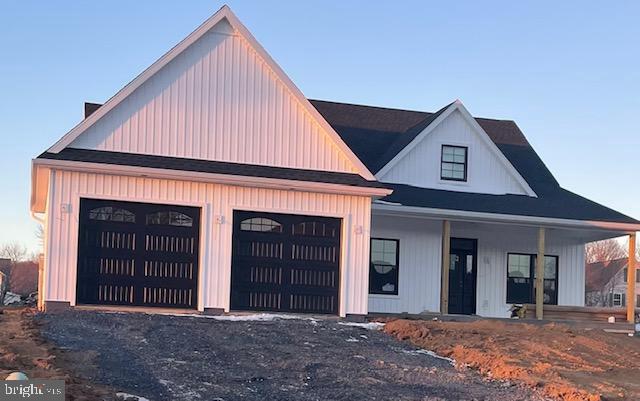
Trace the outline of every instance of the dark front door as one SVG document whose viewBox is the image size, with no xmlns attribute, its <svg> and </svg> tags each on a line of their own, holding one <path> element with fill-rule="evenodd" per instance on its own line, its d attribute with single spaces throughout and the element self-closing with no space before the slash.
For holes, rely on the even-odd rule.
<svg viewBox="0 0 640 401">
<path fill-rule="evenodd" d="M 448 312 L 452 314 L 476 314 L 476 286 L 477 256 L 477 240 L 473 239 L 469 239 L 451 238 L 450 255 L 449 282 L 449 301 Z"/>
<path fill-rule="evenodd" d="M 339 301 L 338 297 L 340 278 L 339 272 L 341 220 L 334 218 L 254 212 L 236 211 L 233 217 L 233 248 L 231 282 L 231 308 L 237 310 L 256 310 L 338 314 Z"/>
<path fill-rule="evenodd" d="M 197 308 L 198 257 L 200 209 L 191 207 L 125 202 L 106 200 L 81 199 L 80 210 L 78 253 L 77 302 L 81 304 L 100 304 Z"/>
</svg>

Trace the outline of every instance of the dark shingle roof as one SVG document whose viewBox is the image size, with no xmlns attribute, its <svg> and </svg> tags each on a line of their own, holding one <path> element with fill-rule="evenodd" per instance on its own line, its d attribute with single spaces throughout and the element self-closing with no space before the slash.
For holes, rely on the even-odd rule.
<svg viewBox="0 0 640 401">
<path fill-rule="evenodd" d="M 376 181 L 369 181 L 357 174 L 300 169 L 244 164 L 204 160 L 161 156 L 81 149 L 67 148 L 59 153 L 44 152 L 37 158 L 42 159 L 72 161 L 155 168 L 173 170 L 211 173 L 255 177 L 293 180 L 298 181 L 318 182 L 360 187 L 385 188 L 386 186 Z"/>
<path fill-rule="evenodd" d="M 493 195 L 420 188 L 407 185 L 387 184 L 395 191 L 382 200 L 409 206 L 557 218 L 633 223 L 640 223 L 634 219 L 561 188 L 558 183 L 517 126 L 514 121 L 480 118 L 475 118 L 491 139 L 538 196 L 537 198 L 518 195 Z M 376 173 L 433 121 L 447 106 L 435 113 L 394 109 L 315 100 L 309 100 L 370 170 Z"/>
</svg>

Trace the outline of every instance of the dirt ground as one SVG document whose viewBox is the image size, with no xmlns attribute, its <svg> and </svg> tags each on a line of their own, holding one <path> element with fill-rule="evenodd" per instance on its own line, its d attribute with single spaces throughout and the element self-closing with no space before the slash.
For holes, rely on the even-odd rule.
<svg viewBox="0 0 640 401">
<path fill-rule="evenodd" d="M 149 315 L 138 313 L 108 313 L 73 311 L 62 314 L 38 316 L 42 335 L 64 353 L 63 369 L 90 383 L 99 383 L 113 389 L 145 397 L 153 401 L 234 400 L 293 400 L 297 401 L 336 400 L 354 401 L 361 400 L 481 401 L 538 401 L 543 399 L 537 392 L 520 385 L 489 380 L 473 371 L 460 372 L 447 360 L 433 356 L 408 343 L 399 341 L 379 331 L 344 324 L 333 318 L 312 319 L 306 316 L 295 319 L 247 320 L 219 320 L 203 317 Z"/>
<path fill-rule="evenodd" d="M 503 322 L 492 320 L 481 320 L 473 322 L 458 322 L 395 320 L 387 323 L 384 328 L 385 332 L 415 345 L 454 359 L 459 367 L 471 367 L 492 378 L 519 382 L 542 390 L 547 396 L 565 401 L 628 400 L 640 400 L 640 338 L 619 334 L 606 333 L 600 329 L 586 330 L 557 324 L 535 325 L 516 322 Z"/>
<path fill-rule="evenodd" d="M 0 312 L 0 380 L 3 380 L 10 372 L 21 371 L 31 378 L 66 380 L 66 399 L 74 401 L 83 401 L 114 400 L 115 392 L 111 389 L 82 379 L 72 373 L 67 367 L 71 361 L 65 359 L 62 353 L 46 342 L 41 338 L 39 327 L 34 321 L 34 311 L 30 309 L 18 308 L 2 308 Z"/>
</svg>

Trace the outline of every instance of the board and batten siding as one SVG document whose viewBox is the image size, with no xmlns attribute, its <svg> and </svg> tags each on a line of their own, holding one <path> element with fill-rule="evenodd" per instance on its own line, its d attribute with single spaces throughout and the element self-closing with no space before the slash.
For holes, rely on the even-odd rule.
<svg viewBox="0 0 640 401">
<path fill-rule="evenodd" d="M 438 221 L 400 217 L 380 216 L 374 214 L 372 218 L 371 238 L 399 239 L 399 274 L 398 295 L 387 295 L 373 294 L 369 295 L 369 312 L 406 313 L 419 313 L 425 311 L 439 312 L 440 282 L 440 261 L 441 231 L 442 223 Z"/>
<path fill-rule="evenodd" d="M 512 173 L 490 148 L 463 116 L 459 110 L 455 110 L 430 132 L 411 150 L 385 173 L 377 178 L 383 182 L 407 184 L 419 187 L 455 191 L 495 194 L 518 194 L 527 195 L 526 191 L 514 177 Z M 440 173 L 441 151 L 442 145 L 464 146 L 468 148 L 467 182 L 440 180 Z"/>
<path fill-rule="evenodd" d="M 233 210 L 249 210 L 337 217 L 342 218 L 342 250 L 340 272 L 341 281 L 340 296 L 340 314 L 367 314 L 369 239 L 371 202 L 369 197 L 256 188 L 195 182 L 53 170 L 50 177 L 49 206 L 47 232 L 46 287 L 46 301 L 66 301 L 75 306 L 79 207 L 80 197 L 140 202 L 196 206 L 201 208 L 200 269 L 198 309 L 209 308 L 222 308 L 229 311 Z M 68 213 L 63 212 L 62 205 L 68 205 L 70 209 Z"/>
<path fill-rule="evenodd" d="M 319 124 L 242 35 L 234 31 L 225 19 L 159 71 L 71 143 L 69 147 L 200 159 L 263 165 L 355 173 L 356 168 Z"/>
<path fill-rule="evenodd" d="M 398 296 L 369 294 L 369 312 L 402 313 L 440 312 L 441 255 L 442 221 L 436 220 L 379 215 L 374 212 L 372 218 L 372 228 L 371 237 L 392 238 L 400 240 Z M 506 303 L 507 253 L 520 253 L 535 254 L 537 250 L 537 228 L 490 224 L 451 222 L 451 237 L 478 239 L 476 311 L 478 315 L 489 317 L 509 317 L 510 304 Z M 559 256 L 558 305 L 584 306 L 584 244 L 565 235 L 561 231 L 547 230 L 546 254 Z"/>
</svg>

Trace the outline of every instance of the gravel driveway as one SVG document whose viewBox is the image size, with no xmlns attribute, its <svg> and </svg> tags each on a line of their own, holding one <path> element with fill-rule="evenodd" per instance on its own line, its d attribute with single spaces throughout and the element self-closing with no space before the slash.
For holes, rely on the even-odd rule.
<svg viewBox="0 0 640 401">
<path fill-rule="evenodd" d="M 42 314 L 42 334 L 59 348 L 72 351 L 67 356 L 77 355 L 80 362 L 73 367 L 80 376 L 153 401 L 174 400 L 401 400 L 539 400 L 524 388 L 485 381 L 472 372 L 458 373 L 447 360 L 437 358 L 377 331 L 343 324 L 333 319 L 281 319 L 263 315 L 264 321 L 235 321 L 198 317 L 155 315 L 136 313 L 104 313 L 91 311 L 75 311 L 62 314 Z"/>
</svg>

